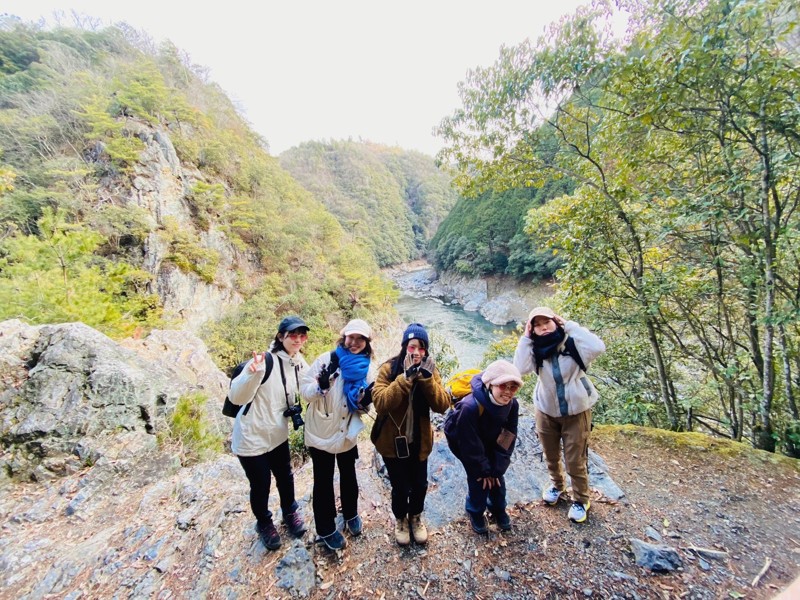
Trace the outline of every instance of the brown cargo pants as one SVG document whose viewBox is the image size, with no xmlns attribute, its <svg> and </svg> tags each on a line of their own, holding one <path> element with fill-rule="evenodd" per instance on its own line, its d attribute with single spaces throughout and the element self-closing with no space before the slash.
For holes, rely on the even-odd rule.
<svg viewBox="0 0 800 600">
<path fill-rule="evenodd" d="M 544 456 L 552 482 L 558 489 L 565 490 L 564 473 L 561 462 L 560 444 L 563 438 L 564 459 L 572 484 L 572 500 L 586 504 L 590 499 L 590 490 L 588 472 L 588 445 L 591 429 L 591 409 L 575 415 L 563 417 L 551 417 L 537 409 L 535 413 L 536 431 L 542 445 Z"/>
</svg>

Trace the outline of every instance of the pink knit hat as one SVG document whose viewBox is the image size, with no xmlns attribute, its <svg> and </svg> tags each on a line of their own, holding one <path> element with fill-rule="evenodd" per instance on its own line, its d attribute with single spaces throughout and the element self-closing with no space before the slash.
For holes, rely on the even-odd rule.
<svg viewBox="0 0 800 600">
<path fill-rule="evenodd" d="M 490 364 L 484 371 L 481 378 L 485 385 L 499 385 L 512 381 L 517 383 L 521 386 L 523 383 L 520 372 L 515 365 L 505 360 L 497 360 Z"/>
</svg>

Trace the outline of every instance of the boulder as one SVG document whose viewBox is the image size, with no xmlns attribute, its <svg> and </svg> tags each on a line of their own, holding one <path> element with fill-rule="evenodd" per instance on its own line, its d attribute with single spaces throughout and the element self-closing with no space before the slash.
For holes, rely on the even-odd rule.
<svg viewBox="0 0 800 600">
<path fill-rule="evenodd" d="M 126 433 L 130 447 L 154 448 L 156 433 L 166 428 L 165 417 L 182 395 L 195 392 L 205 392 L 215 405 L 220 405 L 227 379 L 212 363 L 202 343 L 189 334 L 153 333 L 151 337 L 161 350 L 149 358 L 121 345 L 83 323 L 31 326 L 13 320 L 0 323 L 0 372 L 4 385 L 0 395 L 0 439 L 3 448 L 0 457 L 4 475 L 38 480 L 63 475 L 108 454 L 119 455 L 119 434 Z M 178 368 L 165 360 L 165 348 L 171 348 L 173 356 L 180 353 L 185 365 Z M 195 377 L 186 377 L 192 371 L 195 367 Z M 138 344 L 145 348 L 149 342 L 143 341 Z"/>
</svg>

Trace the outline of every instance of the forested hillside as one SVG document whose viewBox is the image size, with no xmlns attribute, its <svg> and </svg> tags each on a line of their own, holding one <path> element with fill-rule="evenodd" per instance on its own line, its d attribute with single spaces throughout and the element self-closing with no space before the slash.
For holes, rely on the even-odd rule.
<svg viewBox="0 0 800 600">
<path fill-rule="evenodd" d="M 432 158 L 420 153 L 376 144 L 349 141 L 307 142 L 280 155 L 280 163 L 334 214 L 353 239 L 368 244 L 380 266 L 394 265 L 418 258 L 457 198 L 447 175 L 438 170 Z"/>
<path fill-rule="evenodd" d="M 460 198 L 443 222 L 430 243 L 431 258 L 439 271 L 456 271 L 467 275 L 478 276 L 497 274 L 507 274 L 519 279 L 536 280 L 551 277 L 559 265 L 559 259 L 550 248 L 542 249 L 536 248 L 536 233 L 530 234 L 525 233 L 525 217 L 530 209 L 541 206 L 545 201 L 572 191 L 574 185 L 568 180 L 552 180 L 542 187 L 517 188 L 504 191 L 485 191 L 475 198 Z"/>
<path fill-rule="evenodd" d="M 593 372 L 602 388 L 596 414 L 599 419 L 708 431 L 762 448 L 800 455 L 800 267 L 800 176 L 800 38 L 796 3 L 786 0 L 677 2 L 662 0 L 624 2 L 631 15 L 628 37 L 623 41 L 612 36 L 608 18 L 613 3 L 599 2 L 552 26 L 541 39 L 502 49 L 496 64 L 471 71 L 459 88 L 463 106 L 438 127 L 448 144 L 438 159 L 452 167 L 463 193 L 475 196 L 490 190 L 514 189 L 565 176 L 576 182 L 575 190 L 528 212 L 527 229 L 542 250 L 559 249 L 559 309 L 595 328 L 605 337 L 609 351 Z"/>
<path fill-rule="evenodd" d="M 0 29 L 0 318 L 21 317 L 34 324 L 78 320 L 118 338 L 156 326 L 180 325 L 185 318 L 216 318 L 203 326 L 206 338 L 221 364 L 230 364 L 241 350 L 262 347 L 281 314 L 299 312 L 320 332 L 319 343 L 326 343 L 347 317 L 381 312 L 391 305 L 392 293 L 379 277 L 375 261 L 350 239 L 335 218 L 268 155 L 265 142 L 252 132 L 220 89 L 171 44 L 155 48 L 149 39 L 123 25 L 98 31 L 61 28 L 48 30 L 4 17 Z"/>
</svg>

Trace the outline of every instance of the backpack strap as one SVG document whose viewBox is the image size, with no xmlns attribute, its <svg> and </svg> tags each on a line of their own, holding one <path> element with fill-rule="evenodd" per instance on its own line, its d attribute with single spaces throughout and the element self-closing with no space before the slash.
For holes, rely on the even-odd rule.
<svg viewBox="0 0 800 600">
<path fill-rule="evenodd" d="M 265 371 L 261 381 L 261 386 L 265 383 L 269 377 L 272 371 L 274 364 L 274 358 L 271 352 L 266 352 L 264 359 L 265 367 Z M 243 412 L 243 416 L 246 415 L 250 408 L 252 403 L 252 401 L 246 404 Z"/>
<path fill-rule="evenodd" d="M 330 353 L 329 364 L 327 369 L 329 376 L 333 375 L 339 367 L 339 357 L 337 353 L 335 347 Z"/>
<path fill-rule="evenodd" d="M 564 351 L 563 353 L 573 358 L 583 372 L 586 373 L 587 369 L 577 349 L 574 339 L 570 336 L 568 336 L 565 345 Z"/>
</svg>

